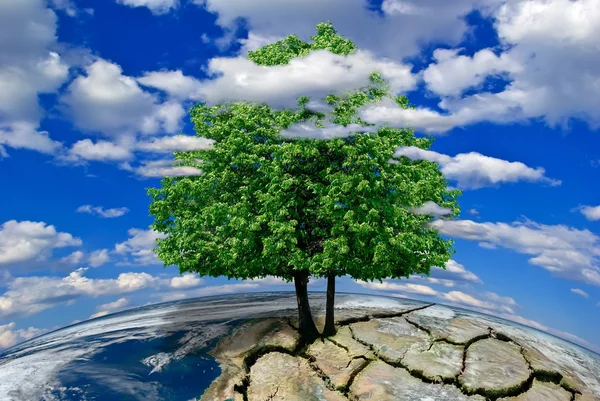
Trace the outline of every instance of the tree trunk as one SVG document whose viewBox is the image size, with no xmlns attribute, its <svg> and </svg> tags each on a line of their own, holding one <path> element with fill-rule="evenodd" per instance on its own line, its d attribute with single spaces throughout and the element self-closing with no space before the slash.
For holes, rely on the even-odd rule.
<svg viewBox="0 0 600 401">
<path fill-rule="evenodd" d="M 335 272 L 329 269 L 327 279 L 327 287 L 326 310 L 326 317 L 325 324 L 323 332 L 323 336 L 332 336 L 336 334 L 336 331 L 334 323 L 334 309 L 335 287 Z"/>
<path fill-rule="evenodd" d="M 319 333 L 313 320 L 310 309 L 307 291 L 308 275 L 309 277 L 308 271 L 299 271 L 294 274 L 294 280 L 298 306 L 299 316 L 299 331 L 300 335 L 305 341 L 310 342 L 319 337 Z"/>
</svg>

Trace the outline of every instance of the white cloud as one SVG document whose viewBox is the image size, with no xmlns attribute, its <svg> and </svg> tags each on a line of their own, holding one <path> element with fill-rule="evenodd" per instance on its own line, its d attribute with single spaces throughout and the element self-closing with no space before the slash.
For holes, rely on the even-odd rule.
<svg viewBox="0 0 600 401">
<path fill-rule="evenodd" d="M 449 179 L 458 181 L 458 186 L 464 189 L 475 189 L 500 183 L 524 181 L 544 182 L 553 186 L 560 185 L 560 181 L 551 179 L 545 176 L 545 170 L 540 167 L 533 169 L 520 162 L 511 162 L 504 160 L 490 157 L 474 152 L 459 154 L 453 157 L 432 151 L 411 146 L 398 148 L 393 156 L 397 158 L 405 155 L 412 160 L 428 160 L 440 164 L 442 173 Z"/>
<path fill-rule="evenodd" d="M 143 177 L 157 177 L 155 178 L 171 176 L 188 176 L 201 175 L 202 171 L 194 167 L 173 165 L 174 161 L 172 160 L 160 160 L 156 161 L 149 161 L 141 162 L 144 164 L 134 169 L 135 173 Z"/>
<path fill-rule="evenodd" d="M 456 96 L 460 95 L 467 89 L 476 87 L 483 83 L 485 78 L 490 75 L 496 75 L 508 72 L 517 72 L 523 69 L 522 65 L 511 58 L 510 54 L 504 53 L 499 56 L 489 49 L 480 50 L 471 57 L 462 55 L 458 55 L 461 49 L 436 49 L 433 53 L 433 57 L 436 62 L 435 64 L 431 64 L 423 71 L 423 77 L 428 89 L 441 96 Z"/>
<path fill-rule="evenodd" d="M 373 132 L 378 130 L 378 127 L 364 127 L 358 124 L 350 124 L 345 127 L 341 125 L 332 124 L 328 124 L 323 128 L 318 127 L 314 124 L 300 123 L 291 125 L 290 127 L 280 132 L 280 136 L 291 138 L 304 138 L 327 139 L 342 138 L 354 135 L 358 132 Z"/>
<path fill-rule="evenodd" d="M 117 3 L 131 7 L 147 7 L 153 14 L 158 15 L 165 14 L 178 7 L 179 5 L 179 0 L 117 0 Z"/>
<path fill-rule="evenodd" d="M 86 76 L 79 76 L 70 84 L 62 100 L 77 127 L 84 130 L 99 132 L 109 136 L 115 136 L 132 135 L 136 133 L 149 134 L 155 134 L 162 131 L 169 133 L 175 132 L 180 127 L 185 111 L 179 103 L 175 101 L 159 102 L 156 96 L 142 90 L 138 85 L 134 78 L 122 74 L 121 66 L 99 58 L 85 68 Z"/>
<path fill-rule="evenodd" d="M 102 206 L 83 205 L 77 208 L 76 212 L 83 213 L 95 214 L 101 217 L 106 218 L 114 218 L 122 216 L 130 210 L 125 207 L 104 209 Z"/>
<path fill-rule="evenodd" d="M 46 261 L 52 254 L 53 249 L 75 246 L 80 246 L 82 243 L 81 239 L 72 236 L 71 234 L 63 232 L 57 232 L 56 228 L 43 222 L 21 221 L 10 220 L 4 223 L 0 226 L 0 265 L 22 262 L 37 261 Z"/>
<path fill-rule="evenodd" d="M 0 317 L 21 316 L 31 315 L 62 304 L 66 304 L 82 297 L 98 297 L 103 296 L 125 294 L 153 287 L 167 286 L 171 281 L 152 276 L 146 273 L 122 273 L 115 279 L 91 279 L 84 276 L 87 268 L 79 268 L 65 277 L 34 276 L 14 278 L 8 285 L 8 289 L 0 298 Z"/>
<path fill-rule="evenodd" d="M 587 230 L 580 230 L 562 225 L 544 225 L 527 220 L 523 222 L 503 223 L 479 223 L 469 220 L 436 220 L 430 224 L 444 235 L 465 239 L 512 249 L 523 254 L 534 255 L 528 262 L 539 266 L 559 276 L 600 286 L 600 270 L 598 258 L 600 254 L 600 237 Z"/>
<path fill-rule="evenodd" d="M 303 57 L 292 59 L 288 65 L 276 66 L 260 66 L 243 56 L 228 58 L 222 57 L 210 59 L 206 73 L 213 78 L 199 82 L 192 78 L 183 76 L 177 71 L 148 73 L 138 80 L 145 85 L 166 91 L 171 95 L 183 96 L 213 104 L 232 100 L 263 101 L 277 108 L 295 107 L 299 96 L 321 98 L 332 92 L 341 93 L 369 84 L 369 77 L 375 70 L 380 71 L 395 91 L 406 91 L 416 87 L 417 79 L 411 72 L 411 66 L 376 57 L 368 51 L 362 50 L 348 56 L 335 55 L 326 50 L 317 50 Z M 189 90 L 182 87 L 184 81 L 191 86 Z M 111 75 L 121 74 L 115 68 Z"/>
<path fill-rule="evenodd" d="M 134 157 L 130 150 L 125 146 L 115 144 L 111 142 L 102 140 L 95 143 L 88 139 L 82 139 L 73 144 L 69 150 L 67 155 L 63 156 L 63 160 L 72 161 L 119 161 L 130 160 Z"/>
<path fill-rule="evenodd" d="M 590 221 L 595 221 L 600 220 L 600 206 L 583 206 L 579 208 L 580 212 Z"/>
<path fill-rule="evenodd" d="M 91 319 L 107 315 L 111 313 L 117 312 L 122 310 L 129 305 L 129 300 L 126 298 L 121 298 L 117 300 L 117 301 L 100 305 L 96 309 L 99 311 L 88 318 Z"/>
<path fill-rule="evenodd" d="M 239 284 L 229 284 L 217 286 L 209 286 L 186 292 L 171 292 L 156 294 L 164 302 L 195 297 L 199 297 L 215 295 L 235 293 L 239 293 L 245 290 L 258 288 L 260 284 L 252 283 L 241 283 Z"/>
<path fill-rule="evenodd" d="M 128 260 L 118 264 L 125 265 L 129 265 L 133 264 L 138 265 L 161 264 L 152 249 L 156 247 L 156 239 L 160 238 L 164 238 L 164 234 L 158 233 L 150 229 L 146 230 L 134 228 L 127 230 L 130 238 L 123 242 L 116 244 L 113 252 L 117 254 L 122 255 Z M 132 257 L 133 263 L 128 259 Z"/>
<path fill-rule="evenodd" d="M 477 216 L 479 215 L 479 211 L 477 209 L 471 208 L 473 209 L 469 209 L 468 212 L 469 214 Z"/>
<path fill-rule="evenodd" d="M 225 39 L 238 39 L 228 33 L 236 30 L 242 19 L 248 30 L 250 40 L 257 42 L 261 38 L 278 38 L 295 32 L 301 40 L 307 40 L 315 34 L 315 24 L 326 20 L 331 21 L 339 32 L 355 42 L 359 48 L 374 49 L 378 54 L 400 60 L 405 57 L 418 54 L 423 44 L 432 42 L 454 44 L 459 42 L 468 29 L 463 17 L 477 6 L 500 3 L 494 0 L 457 0 L 453 1 L 437 0 L 408 1 L 384 0 L 382 6 L 384 17 L 373 11 L 366 0 L 289 0 L 282 2 L 267 0 L 241 1 L 219 0 L 193 0 L 197 3 L 218 16 L 216 23 L 226 30 Z"/>
<path fill-rule="evenodd" d="M 452 210 L 448 208 L 444 208 L 440 206 L 436 203 L 431 201 L 427 201 L 421 207 L 411 209 L 412 213 L 425 215 L 436 216 L 441 216 L 451 214 Z"/>
<path fill-rule="evenodd" d="M 85 257 L 85 253 L 81 251 L 75 251 L 73 252 L 67 256 L 60 259 L 63 262 L 68 264 L 72 264 L 74 265 L 82 263 Z"/>
<path fill-rule="evenodd" d="M 25 341 L 38 336 L 42 334 L 48 330 L 31 327 L 27 329 L 21 329 L 15 330 L 16 325 L 13 321 L 9 323 L 4 325 L 0 325 L 0 350 L 3 349 L 8 348 L 20 342 Z"/>
<path fill-rule="evenodd" d="M 102 250 L 97 250 L 92 252 L 89 256 L 88 258 L 89 264 L 91 267 L 98 267 L 110 261 L 109 250 L 107 249 L 100 249 Z"/>
<path fill-rule="evenodd" d="M 201 285 L 204 281 L 196 274 L 188 273 L 178 277 L 173 277 L 171 280 L 171 287 L 177 289 L 182 288 L 186 288 L 195 287 Z"/>
<path fill-rule="evenodd" d="M 360 280 L 355 280 L 358 284 L 364 287 L 376 290 L 402 291 L 416 294 L 432 296 L 438 296 L 441 294 L 439 292 L 428 286 L 416 284 L 398 284 L 385 281 L 381 283 L 377 282 L 367 282 Z"/>
<path fill-rule="evenodd" d="M 434 267 L 430 270 L 430 274 L 432 278 L 437 279 L 441 279 L 450 280 L 454 282 L 468 282 L 478 284 L 482 283 L 481 279 L 476 275 L 470 271 L 466 270 L 466 268 L 461 264 L 451 259 L 445 264 L 446 270 L 439 267 Z"/>
<path fill-rule="evenodd" d="M 181 70 L 170 71 L 164 70 L 162 71 L 146 72 L 142 77 L 136 78 L 137 82 L 144 86 L 155 88 L 163 91 L 174 98 L 185 99 L 189 98 L 192 94 L 201 88 L 201 83 L 198 79 L 188 76 L 184 76 Z"/>
<path fill-rule="evenodd" d="M 139 150 L 160 153 L 167 153 L 175 151 L 184 151 L 204 149 L 210 149 L 214 141 L 206 138 L 194 136 L 182 135 L 176 135 L 174 136 L 161 137 L 149 142 L 140 142 L 135 147 Z"/>
<path fill-rule="evenodd" d="M 572 292 L 586 298 L 589 298 L 589 295 L 584 291 L 580 289 L 572 288 L 571 291 Z"/>
<path fill-rule="evenodd" d="M 53 11 L 47 8 L 44 0 L 24 0 L 16 2 L 5 1 L 0 4 L 0 89 L 0 144 L 15 148 L 30 149 L 45 153 L 52 154 L 59 150 L 61 144 L 50 139 L 47 132 L 38 132 L 37 128 L 44 113 L 38 102 L 38 95 L 46 93 L 54 93 L 68 77 L 69 66 L 64 62 L 60 55 L 52 50 L 57 46 L 56 39 L 57 18 Z M 5 156 L 7 152 L 0 150 L 0 154 Z"/>
</svg>

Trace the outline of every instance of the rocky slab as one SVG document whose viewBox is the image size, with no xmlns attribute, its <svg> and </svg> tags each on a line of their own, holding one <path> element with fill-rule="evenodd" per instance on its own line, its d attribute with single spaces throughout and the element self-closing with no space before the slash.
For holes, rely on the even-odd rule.
<svg viewBox="0 0 600 401">
<path fill-rule="evenodd" d="M 328 340 L 317 340 L 307 349 L 307 354 L 315 358 L 314 364 L 325 374 L 336 388 L 342 388 L 347 385 L 349 379 L 352 373 L 364 365 L 367 361 L 361 358 L 354 359 L 347 351 Z"/>
<path fill-rule="evenodd" d="M 291 327 L 285 319 L 275 318 L 267 318 L 265 319 L 254 319 L 240 325 L 228 336 L 220 340 L 214 349 L 207 353 L 215 357 L 220 366 L 222 373 L 209 387 L 201 397 L 201 401 L 223 400 L 230 399 L 234 401 L 242 401 L 241 394 L 233 389 L 236 385 L 241 386 L 242 382 L 246 375 L 243 364 L 244 359 L 251 350 L 255 350 L 265 346 L 278 347 L 293 351 L 299 338 L 298 332 Z"/>
<path fill-rule="evenodd" d="M 431 384 L 427 384 L 413 377 L 405 370 L 401 368 L 395 368 L 381 361 L 373 361 L 363 370 L 358 374 L 350 387 L 350 391 L 351 397 L 358 401 L 362 400 L 393 401 L 413 401 L 417 400 L 436 401 L 486 401 L 482 396 L 468 396 L 462 393 L 457 387 L 449 385 Z"/>
<path fill-rule="evenodd" d="M 340 392 L 329 390 L 324 382 L 310 366 L 306 359 L 277 352 L 272 352 L 260 357 L 251 368 L 250 375 L 250 384 L 247 391 L 249 401 L 348 401 Z"/>
<path fill-rule="evenodd" d="M 418 371 L 423 376 L 432 381 L 440 382 L 444 379 L 453 379 L 461 373 L 464 347 L 450 344 L 443 342 L 437 342 L 432 344 L 431 348 L 425 351 L 413 350 L 408 351 L 402 360 L 402 364 L 406 366 L 411 372 Z"/>
<path fill-rule="evenodd" d="M 434 339 L 445 339 L 450 342 L 458 344 L 464 344 L 475 338 L 485 336 L 489 334 L 488 324 L 472 319 L 464 317 L 459 317 L 445 320 L 415 312 L 405 316 L 406 319 L 427 329 Z"/>
<path fill-rule="evenodd" d="M 531 388 L 527 391 L 515 397 L 501 398 L 497 401 L 570 401 L 572 394 L 556 384 L 547 382 L 541 382 L 535 379 Z"/>
<path fill-rule="evenodd" d="M 366 322 L 361 322 L 350 324 L 351 331 L 356 339 L 364 343 L 372 345 L 379 355 L 389 361 L 395 362 L 400 361 L 408 350 L 425 350 L 429 347 L 431 343 L 429 335 L 408 322 L 402 317 L 395 318 L 377 319 L 372 319 Z"/>
<path fill-rule="evenodd" d="M 467 392 L 472 393 L 483 391 L 487 394 L 501 395 L 511 392 L 523 385 L 528 379 L 531 373 L 528 365 L 521 353 L 521 348 L 516 344 L 495 339 L 486 339 L 475 342 L 467 348 L 465 360 L 465 370 L 458 378 L 460 383 Z"/>
<path fill-rule="evenodd" d="M 349 326 L 342 326 L 337 329 L 337 334 L 329 339 L 341 347 L 346 349 L 350 356 L 354 358 L 354 357 L 363 356 L 368 359 L 372 359 L 376 357 L 373 352 L 366 346 L 355 340 L 352 336 Z"/>
</svg>

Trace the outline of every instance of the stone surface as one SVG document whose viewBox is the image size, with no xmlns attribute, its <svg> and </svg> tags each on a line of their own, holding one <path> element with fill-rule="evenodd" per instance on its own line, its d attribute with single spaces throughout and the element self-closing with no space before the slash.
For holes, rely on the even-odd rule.
<svg viewBox="0 0 600 401">
<path fill-rule="evenodd" d="M 531 366 L 534 371 L 546 373 L 553 372 L 560 373 L 563 377 L 563 382 L 568 388 L 582 390 L 586 389 L 586 383 L 559 363 L 547 357 L 541 352 L 535 348 L 526 344 L 523 345 L 524 351 L 524 356 Z"/>
<path fill-rule="evenodd" d="M 246 373 L 243 367 L 243 360 L 250 350 L 266 346 L 275 346 L 282 347 L 290 351 L 294 349 L 299 338 L 299 334 L 284 319 L 272 318 L 254 319 L 240 325 L 228 336 L 219 341 L 214 349 L 209 352 L 219 362 L 222 373 L 209 387 L 201 397 L 201 401 L 224 400 L 230 398 L 235 401 L 242 401 L 239 393 L 234 390 L 234 385 L 241 385 Z"/>
<path fill-rule="evenodd" d="M 326 387 L 324 382 L 309 365 L 306 359 L 277 352 L 272 352 L 260 357 L 251 368 L 250 375 L 250 385 L 248 389 L 248 401 L 348 401 L 340 392 L 330 390 Z"/>
<path fill-rule="evenodd" d="M 485 339 L 473 343 L 466 351 L 465 364 L 465 370 L 459 377 L 459 382 L 468 392 L 475 392 L 481 389 L 487 393 L 504 392 L 522 385 L 529 377 L 531 372 L 527 363 L 521 354 L 520 347 L 515 344 L 494 339 Z"/>
<path fill-rule="evenodd" d="M 390 361 L 396 362 L 401 360 L 409 349 L 418 350 L 426 350 L 429 346 L 431 342 L 428 334 L 409 323 L 402 316 L 397 318 L 375 319 L 365 322 L 359 322 L 350 325 L 351 331 L 357 339 L 365 343 L 372 345 L 380 356 Z"/>
<path fill-rule="evenodd" d="M 417 312 L 413 312 L 405 316 L 406 319 L 419 325 L 429 330 L 434 339 L 445 339 L 454 343 L 463 344 L 474 338 L 487 335 L 489 331 L 487 323 L 477 321 L 473 319 L 463 317 L 459 317 L 446 320 L 431 316 L 424 315 Z"/>
<path fill-rule="evenodd" d="M 592 394 L 577 394 L 575 398 L 575 401 L 600 401 L 600 395 L 598 396 L 596 396 Z"/>
<path fill-rule="evenodd" d="M 314 364 L 328 376 L 331 382 L 336 388 L 340 388 L 346 385 L 352 373 L 367 362 L 363 358 L 353 359 L 346 350 L 336 345 L 327 339 L 323 341 L 317 340 L 308 347 L 307 354 L 315 358 Z"/>
<path fill-rule="evenodd" d="M 501 398 L 497 401 L 571 401 L 571 393 L 570 393 L 561 387 L 553 383 L 543 382 L 536 380 L 534 380 L 531 388 L 526 392 L 515 397 Z"/>
<path fill-rule="evenodd" d="M 437 342 L 432 345 L 430 349 L 422 352 L 415 350 L 409 350 L 401 362 L 411 371 L 419 371 L 422 375 L 431 380 L 438 381 L 441 379 L 457 377 L 461 373 L 464 347 L 453 345 L 443 342 Z"/>
<path fill-rule="evenodd" d="M 372 359 L 376 357 L 373 352 L 367 347 L 354 339 L 352 335 L 348 326 L 342 326 L 337 329 L 336 335 L 330 338 L 334 342 L 347 349 L 348 352 L 351 357 L 363 356 L 368 359 Z"/>
<path fill-rule="evenodd" d="M 436 401 L 461 401 L 465 400 L 478 401 L 486 400 L 480 396 L 468 396 L 462 393 L 457 387 L 449 385 L 431 384 L 427 384 L 413 377 L 405 370 L 401 368 L 395 368 L 381 361 L 373 361 L 363 370 L 358 374 L 350 387 L 350 393 L 355 400 L 400 401 L 413 401 L 417 400 Z"/>
</svg>

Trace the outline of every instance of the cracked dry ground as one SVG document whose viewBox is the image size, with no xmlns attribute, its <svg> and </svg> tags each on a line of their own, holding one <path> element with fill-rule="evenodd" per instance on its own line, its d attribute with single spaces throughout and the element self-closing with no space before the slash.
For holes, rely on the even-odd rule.
<svg viewBox="0 0 600 401">
<path fill-rule="evenodd" d="M 484 401 L 600 401 L 583 381 L 533 347 L 517 342 L 477 319 L 457 316 L 441 326 L 436 318 L 418 312 L 433 305 L 384 313 L 375 313 L 371 310 L 336 310 L 337 335 L 305 345 L 300 345 L 296 317 L 265 318 L 249 320 L 235 329 L 231 335 L 222 339 L 210 353 L 220 364 L 222 373 L 203 394 L 200 401 L 291 401 L 392 400 L 457 401 L 461 400 Z M 317 326 L 323 327 L 324 315 L 315 318 Z"/>
</svg>

